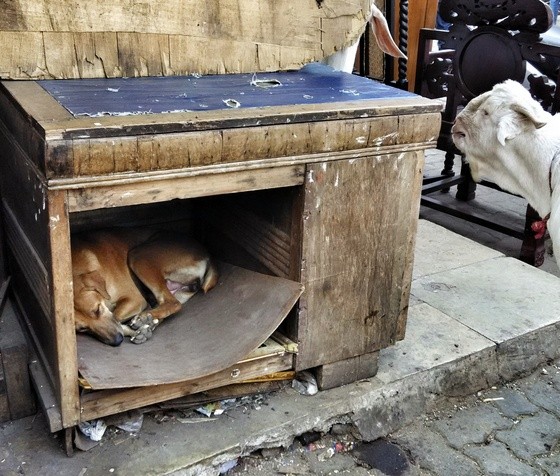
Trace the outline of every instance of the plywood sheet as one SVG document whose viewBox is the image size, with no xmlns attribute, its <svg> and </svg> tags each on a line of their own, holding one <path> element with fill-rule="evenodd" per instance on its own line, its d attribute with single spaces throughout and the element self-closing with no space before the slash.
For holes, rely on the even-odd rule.
<svg viewBox="0 0 560 476">
<path fill-rule="evenodd" d="M 152 76 L 197 73 L 215 73 L 265 71 L 293 68 L 325 56 L 357 39 L 363 30 L 370 7 L 370 0 L 178 0 L 120 0 L 116 2 L 93 0 L 86 2 L 75 0 L 4 0 L 0 9 L 0 43 L 4 46 L 0 61 L 0 77 L 14 79 Z"/>
<path fill-rule="evenodd" d="M 231 265 L 221 264 L 221 279 L 214 289 L 205 295 L 197 294 L 187 303 L 180 312 L 164 321 L 155 331 L 151 340 L 139 345 L 125 342 L 120 347 L 110 347 L 86 335 L 78 335 L 78 357 L 80 373 L 94 389 L 124 388 L 163 384 L 191 380 L 223 370 L 244 358 L 266 340 L 276 329 L 300 296 L 302 289 L 301 284 L 281 278 L 264 275 Z"/>
<path fill-rule="evenodd" d="M 42 87 L 74 116 L 120 116 L 199 111 L 206 111 L 314 104 L 323 104 L 372 99 L 414 98 L 414 94 L 392 87 L 371 79 L 334 70 L 330 67 L 319 63 L 312 63 L 296 71 L 282 72 L 220 75 L 144 78 L 113 78 L 60 81 L 39 81 Z"/>
</svg>

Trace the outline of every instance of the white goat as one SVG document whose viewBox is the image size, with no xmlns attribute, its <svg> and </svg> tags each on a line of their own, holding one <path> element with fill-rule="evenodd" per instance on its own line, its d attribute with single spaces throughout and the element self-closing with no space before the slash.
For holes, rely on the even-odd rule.
<svg viewBox="0 0 560 476">
<path fill-rule="evenodd" d="M 368 19 L 371 25 L 373 33 L 378 45 L 382 51 L 392 56 L 406 59 L 406 56 L 401 52 L 391 36 L 387 22 L 383 14 L 376 5 L 372 1 L 370 17 Z M 350 73 L 352 72 L 359 43 L 359 37 L 354 43 L 334 53 L 325 59 L 324 62 L 336 70 Z"/>
<path fill-rule="evenodd" d="M 465 154 L 465 159 L 470 165 L 472 176 L 475 181 L 488 180 L 497 184 L 503 189 L 523 196 L 544 220 L 533 225 L 533 229 L 544 232 L 544 226 L 548 226 L 553 245 L 556 249 L 556 260 L 560 267 L 560 171 L 560 116 L 554 116 L 543 110 L 539 103 L 531 97 L 529 91 L 516 81 L 508 80 L 495 86 L 491 91 L 484 93 L 470 101 L 463 111 L 459 113 L 452 128 L 453 143 Z"/>
</svg>

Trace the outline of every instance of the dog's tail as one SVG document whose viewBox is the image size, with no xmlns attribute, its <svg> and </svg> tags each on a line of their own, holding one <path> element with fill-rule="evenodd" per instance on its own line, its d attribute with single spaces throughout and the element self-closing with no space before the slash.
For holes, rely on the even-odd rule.
<svg viewBox="0 0 560 476">
<path fill-rule="evenodd" d="M 219 278 L 219 274 L 217 268 L 211 259 L 209 259 L 207 268 L 204 276 L 202 285 L 202 289 L 205 293 L 212 289 L 217 283 Z"/>
</svg>

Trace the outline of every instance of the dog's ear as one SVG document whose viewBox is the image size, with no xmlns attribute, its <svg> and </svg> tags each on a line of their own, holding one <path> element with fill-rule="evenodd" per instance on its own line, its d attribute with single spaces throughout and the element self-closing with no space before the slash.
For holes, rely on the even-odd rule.
<svg viewBox="0 0 560 476">
<path fill-rule="evenodd" d="M 106 283 L 103 277 L 99 271 L 93 271 L 80 275 L 82 282 L 85 288 L 89 288 L 94 290 L 98 292 L 102 295 L 105 300 L 110 300 L 110 295 L 109 295 L 106 287 Z"/>
</svg>

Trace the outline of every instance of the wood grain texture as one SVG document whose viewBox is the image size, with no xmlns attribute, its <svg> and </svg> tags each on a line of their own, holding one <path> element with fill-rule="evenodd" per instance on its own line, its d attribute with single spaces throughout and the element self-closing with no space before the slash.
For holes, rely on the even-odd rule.
<svg viewBox="0 0 560 476">
<path fill-rule="evenodd" d="M 423 154 L 404 153 L 309 165 L 306 178 L 306 197 L 303 226 L 302 281 L 306 290 L 300 301 L 300 308 L 298 333 L 300 352 L 296 360 L 298 370 L 339 361 L 374 352 L 393 343 L 402 336 L 401 327 L 408 303 L 410 267 L 412 256 L 411 242 L 415 239 L 410 234 L 417 219 L 419 203 L 419 185 L 422 179 Z"/>
<path fill-rule="evenodd" d="M 0 43 L 6 46 L 0 58 L 0 77 L 7 79 L 68 78 L 175 75 L 197 73 L 226 73 L 294 69 L 312 61 L 318 60 L 355 40 L 363 31 L 369 10 L 369 0 L 322 0 L 320 8 L 316 0 L 301 0 L 296 3 L 290 0 L 174 0 L 164 2 L 153 0 L 108 2 L 96 0 L 85 3 L 72 0 L 8 0 L 0 11 Z"/>
<path fill-rule="evenodd" d="M 180 169 L 211 165 L 237 163 L 276 158 L 301 157 L 312 154 L 330 154 L 350 150 L 381 149 L 388 146 L 424 144 L 427 138 L 431 141 L 430 129 L 425 126 L 426 115 L 403 115 L 333 121 L 326 121 L 191 132 L 118 137 L 108 140 L 104 138 L 77 138 L 71 141 L 52 141 L 46 151 L 46 176 L 52 178 L 94 176 L 119 172 L 144 172 Z M 439 124 L 439 113 L 433 115 L 435 125 Z"/>
<path fill-rule="evenodd" d="M 162 385 L 115 390 L 98 391 L 85 394 L 81 400 L 81 421 L 86 421 L 163 401 L 205 391 L 205 390 L 235 383 L 271 373 L 289 370 L 293 367 L 293 354 L 283 354 L 250 361 L 239 362 L 227 369 L 206 377 L 189 381 Z"/>
<path fill-rule="evenodd" d="M 60 403 L 62 421 L 64 426 L 68 428 L 80 422 L 80 409 L 79 405 L 77 348 L 75 331 L 72 274 L 72 266 L 70 257 L 70 229 L 68 219 L 67 196 L 65 191 L 51 191 L 47 203 L 47 211 L 49 219 L 49 225 L 47 230 L 52 257 L 50 273 L 52 296 L 52 313 L 56 335 L 56 350 L 57 364 L 54 369 L 58 384 L 58 399 Z"/>
</svg>

